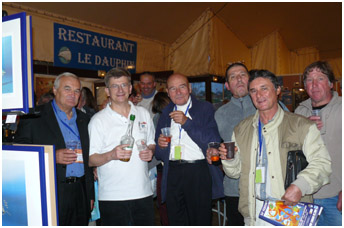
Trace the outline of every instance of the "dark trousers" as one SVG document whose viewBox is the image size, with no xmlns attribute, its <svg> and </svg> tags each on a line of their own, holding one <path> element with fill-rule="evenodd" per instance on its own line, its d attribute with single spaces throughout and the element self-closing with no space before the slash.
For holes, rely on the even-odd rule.
<svg viewBox="0 0 344 228">
<path fill-rule="evenodd" d="M 188 164 L 169 163 L 169 167 L 167 183 L 167 189 L 166 202 L 169 225 L 194 225 L 192 226 L 203 225 L 210 226 L 212 218 L 212 180 L 207 163 L 204 160 L 204 163 Z"/>
<path fill-rule="evenodd" d="M 154 211 L 153 200 L 152 196 L 151 196 L 140 199 L 120 201 L 99 201 L 99 206 L 101 218 L 101 225 L 104 226 L 154 226 Z"/>
<path fill-rule="evenodd" d="M 244 219 L 240 212 L 238 211 L 239 197 L 231 197 L 227 196 L 225 197 L 226 205 L 226 214 L 228 223 L 226 224 L 229 226 L 244 226 Z"/>
<path fill-rule="evenodd" d="M 167 213 L 166 202 L 162 203 L 161 190 L 162 172 L 162 170 L 157 169 L 157 207 L 159 212 L 161 225 L 166 226 L 168 226 L 168 218 Z"/>
<path fill-rule="evenodd" d="M 59 211 L 59 226 L 87 226 L 88 224 L 90 213 L 90 205 L 87 205 L 86 191 L 85 184 L 85 179 L 81 177 L 77 182 L 73 183 L 59 183 L 59 197 L 58 201 Z"/>
</svg>

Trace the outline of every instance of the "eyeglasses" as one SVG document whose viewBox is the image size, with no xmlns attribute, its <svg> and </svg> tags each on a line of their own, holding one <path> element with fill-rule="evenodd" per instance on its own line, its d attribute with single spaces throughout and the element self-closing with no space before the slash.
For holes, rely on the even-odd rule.
<svg viewBox="0 0 344 228">
<path fill-rule="evenodd" d="M 182 91 L 184 91 L 188 89 L 187 85 L 185 84 L 183 84 L 177 87 L 172 87 L 168 88 L 168 91 L 171 92 L 176 92 L 177 90 L 178 89 Z"/>
<path fill-rule="evenodd" d="M 128 87 L 128 83 L 123 83 L 121 84 L 113 84 L 110 86 L 109 87 L 110 89 L 119 90 L 120 86 L 122 89 L 126 89 Z"/>
</svg>

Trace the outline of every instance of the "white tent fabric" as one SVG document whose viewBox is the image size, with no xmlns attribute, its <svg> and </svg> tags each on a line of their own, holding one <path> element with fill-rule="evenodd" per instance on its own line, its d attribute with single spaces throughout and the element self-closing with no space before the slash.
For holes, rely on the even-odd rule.
<svg viewBox="0 0 344 228">
<path fill-rule="evenodd" d="M 54 58 L 53 24 L 56 22 L 100 33 L 136 41 L 138 45 L 136 72 L 151 71 L 160 71 L 171 70 L 182 73 L 189 76 L 196 76 L 212 74 L 217 75 L 224 76 L 228 63 L 240 61 L 245 63 L 249 69 L 267 69 L 273 72 L 277 75 L 294 74 L 300 74 L 307 65 L 319 59 L 319 51 L 314 47 L 308 47 L 290 51 L 287 47 L 278 31 L 272 33 L 261 40 L 250 49 L 208 8 L 172 45 L 150 39 L 100 26 L 96 26 L 89 23 L 75 20 L 64 20 L 63 18 L 47 16 L 44 12 L 40 12 L 33 10 L 26 13 L 32 16 L 33 34 L 33 60 L 53 62 Z M 337 79 L 341 79 L 342 71 L 342 58 L 336 59 L 327 59 L 333 69 Z M 6 10 L 9 14 L 20 13 L 20 9 L 4 5 L 2 10 Z"/>
</svg>

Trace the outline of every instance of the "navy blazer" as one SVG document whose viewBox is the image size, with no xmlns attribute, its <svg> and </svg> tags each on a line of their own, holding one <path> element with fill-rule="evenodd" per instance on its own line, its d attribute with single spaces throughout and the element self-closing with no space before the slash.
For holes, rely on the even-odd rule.
<svg viewBox="0 0 344 228">
<path fill-rule="evenodd" d="M 208 147 L 208 143 L 214 141 L 221 142 L 221 138 L 219 134 L 217 125 L 214 116 L 214 109 L 211 103 L 197 100 L 195 96 L 191 95 L 192 106 L 189 110 L 189 113 L 192 118 L 192 120 L 188 118 L 184 125 L 182 127 L 196 144 L 201 148 L 204 155 L 206 158 L 206 152 Z M 169 161 L 170 143 L 167 148 L 160 148 L 158 144 L 158 139 L 161 132 L 161 128 L 170 127 L 171 123 L 171 119 L 168 114 L 174 110 L 174 103 L 170 102 L 163 110 L 160 116 L 156 130 L 155 138 L 156 146 L 155 154 L 156 158 L 164 162 L 161 188 L 162 200 L 163 203 L 166 199 L 167 179 L 169 166 Z M 215 199 L 224 197 L 223 180 L 224 175 L 222 171 L 218 166 L 208 165 L 212 179 L 212 198 Z"/>
<path fill-rule="evenodd" d="M 14 143 L 33 144 L 54 145 L 56 150 L 66 148 L 63 136 L 54 112 L 52 106 L 51 102 L 44 105 L 36 107 L 35 110 L 39 115 L 26 117 L 24 116 L 20 118 L 19 124 L 14 139 Z M 88 129 L 89 117 L 85 114 L 77 109 L 76 108 L 77 116 L 76 122 L 79 132 L 83 155 L 85 178 L 86 184 L 87 206 L 90 207 L 90 200 L 94 198 L 94 182 L 93 169 L 88 165 L 89 159 L 89 140 Z M 56 174 L 57 184 L 58 200 L 59 204 L 63 203 L 64 198 L 62 193 L 64 192 L 61 188 L 61 183 L 65 181 L 66 177 L 66 165 L 60 164 L 56 164 Z M 91 211 L 88 207 L 86 211 Z"/>
</svg>

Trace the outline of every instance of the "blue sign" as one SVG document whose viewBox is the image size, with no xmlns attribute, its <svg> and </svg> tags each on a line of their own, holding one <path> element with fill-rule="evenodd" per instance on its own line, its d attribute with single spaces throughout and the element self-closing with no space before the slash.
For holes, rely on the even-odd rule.
<svg viewBox="0 0 344 228">
<path fill-rule="evenodd" d="M 137 46 L 136 42 L 102 34 L 89 31 L 65 25 L 54 23 L 54 66 L 84 69 L 109 71 L 111 68 L 120 67 L 128 69 L 131 73 L 135 73 L 136 66 Z"/>
</svg>

